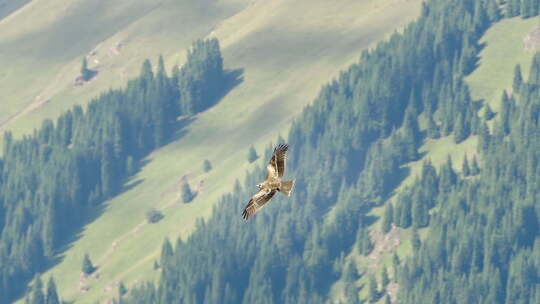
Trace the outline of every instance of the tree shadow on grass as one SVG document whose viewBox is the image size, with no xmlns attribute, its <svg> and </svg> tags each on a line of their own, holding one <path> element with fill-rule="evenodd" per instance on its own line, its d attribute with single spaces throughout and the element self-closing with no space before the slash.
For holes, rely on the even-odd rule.
<svg viewBox="0 0 540 304">
<path fill-rule="evenodd" d="M 67 251 L 71 249 L 78 240 L 82 238 L 86 226 L 96 220 L 107 211 L 110 201 L 116 197 L 136 187 L 142 183 L 145 179 L 139 179 L 133 180 L 137 175 L 150 161 L 147 157 L 154 151 L 180 139 L 186 135 L 188 131 L 188 126 L 196 120 L 196 116 L 186 116 L 180 117 L 170 124 L 171 130 L 167 139 L 161 146 L 154 149 L 141 152 L 136 158 L 133 172 L 122 178 L 122 186 L 110 198 L 101 198 L 96 202 L 89 202 L 85 208 L 81 217 L 79 224 L 73 227 L 71 233 L 66 233 L 67 236 L 58 241 L 55 252 L 57 254 L 52 258 L 44 263 L 38 272 L 44 272 L 53 267 L 59 264 L 64 260 Z M 225 70 L 222 90 L 210 104 L 214 106 L 227 95 L 230 91 L 243 82 L 243 78 L 244 68 L 239 69 Z M 22 298 L 28 283 L 33 277 L 26 277 L 21 282 L 20 289 L 14 292 L 18 295 L 14 298 Z M 90 79 L 98 73 L 93 71 Z"/>
</svg>

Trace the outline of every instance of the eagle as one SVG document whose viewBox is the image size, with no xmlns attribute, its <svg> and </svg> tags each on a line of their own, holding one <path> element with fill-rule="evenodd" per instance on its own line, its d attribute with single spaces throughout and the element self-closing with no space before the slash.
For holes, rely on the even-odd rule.
<svg viewBox="0 0 540 304">
<path fill-rule="evenodd" d="M 272 199 L 272 198 L 278 191 L 288 196 L 291 194 L 295 181 L 296 180 L 284 181 L 281 180 L 285 171 L 285 164 L 287 151 L 289 146 L 286 144 L 279 144 L 274 150 L 273 154 L 267 166 L 267 175 L 265 181 L 264 181 L 256 186 L 260 189 L 249 201 L 242 213 L 243 218 L 247 220 L 253 216 L 256 212 Z"/>
</svg>

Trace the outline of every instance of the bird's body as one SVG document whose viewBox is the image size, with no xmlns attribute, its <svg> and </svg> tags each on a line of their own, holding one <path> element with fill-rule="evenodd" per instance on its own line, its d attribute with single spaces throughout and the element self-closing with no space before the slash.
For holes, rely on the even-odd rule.
<svg viewBox="0 0 540 304">
<path fill-rule="evenodd" d="M 249 219 L 256 212 L 260 209 L 274 196 L 276 192 L 281 192 L 289 197 L 294 186 L 294 180 L 288 181 L 282 181 L 281 178 L 283 177 L 285 169 L 286 153 L 288 149 L 288 145 L 284 144 L 280 144 L 275 149 L 272 157 L 267 167 L 267 175 L 266 180 L 256 186 L 261 190 L 252 197 L 242 213 L 244 219 Z"/>
</svg>

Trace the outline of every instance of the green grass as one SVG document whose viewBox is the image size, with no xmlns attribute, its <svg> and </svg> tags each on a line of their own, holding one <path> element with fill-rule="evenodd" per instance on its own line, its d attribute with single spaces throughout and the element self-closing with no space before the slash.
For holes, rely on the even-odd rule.
<svg viewBox="0 0 540 304">
<path fill-rule="evenodd" d="M 227 69 L 244 69 L 244 81 L 227 95 L 218 105 L 199 115 L 186 129 L 186 135 L 151 154 L 146 165 L 130 182 L 136 185 L 106 203 L 105 211 L 81 231 L 77 238 L 63 254 L 62 260 L 44 276 L 54 275 L 64 299 L 84 303 L 108 299 L 116 294 L 116 286 L 108 293 L 104 289 L 120 279 L 130 288 L 136 281 L 157 279 L 159 273 L 152 270 L 153 261 L 157 259 L 164 238 L 185 238 L 193 231 L 196 218 L 211 216 L 213 206 L 224 192 L 231 191 L 236 178 L 242 179 L 245 172 L 253 167 L 246 160 L 247 149 L 253 143 L 259 152 L 280 133 L 285 135 L 292 120 L 316 95 L 321 85 L 329 81 L 358 58 L 362 49 L 370 47 L 418 15 L 421 0 L 407 1 L 403 0 L 365 1 L 341 0 L 333 2 L 318 0 L 254 2 L 231 0 L 199 4 L 193 1 L 162 1 L 149 8 L 145 1 L 127 2 L 98 2 L 104 7 L 95 13 L 106 11 L 108 18 L 99 19 L 106 30 L 103 34 L 60 33 L 64 25 L 79 26 L 67 23 L 64 8 L 91 19 L 95 7 L 87 1 L 66 2 L 59 0 L 46 1 L 35 0 L 34 4 L 6 20 L 12 26 L 19 25 L 23 29 L 0 35 L 0 44 L 8 40 L 23 41 L 23 45 L 32 46 L 30 16 L 37 16 L 33 9 L 50 10 L 52 16 L 40 21 L 43 35 L 57 35 L 80 39 L 85 38 L 75 50 L 68 48 L 71 55 L 61 54 L 62 46 L 42 41 L 38 44 L 50 49 L 22 56 L 18 62 L 26 64 L 26 69 L 11 64 L 6 72 L 15 77 L 8 85 L 15 98 L 9 100 L 9 115 L 22 111 L 21 115 L 4 126 L 19 136 L 38 126 L 43 118 L 53 118 L 75 103 L 85 103 L 99 92 L 111 86 L 120 86 L 137 73 L 144 58 L 155 58 L 162 53 L 168 66 L 183 61 L 185 48 L 195 39 L 209 35 L 220 38 Z M 99 61 L 97 78 L 82 88 L 74 88 L 70 85 L 78 72 L 81 57 L 95 48 L 99 51 L 95 56 Z M 205 179 L 205 191 L 190 204 L 178 204 L 178 181 L 182 175 L 188 175 L 192 186 Z M 82 257 L 87 252 L 98 267 L 100 278 L 88 281 L 90 291 L 82 295 L 78 290 Z M 151 207 L 161 209 L 166 217 L 156 224 L 144 224 L 144 214 Z M 23 111 L 38 92 L 52 100 L 30 111 Z M 125 44 L 118 55 L 108 55 L 108 49 L 119 41 Z M 208 173 L 202 173 L 203 159 L 210 159 L 214 169 Z M 36 63 L 36 75 L 22 77 Z M 126 15 L 127 21 L 121 24 L 118 15 Z M 0 64 L 10 64 L 6 58 L 0 56 Z M 138 13 L 124 13 L 124 9 Z M 0 23 L 0 32 L 5 23 Z"/>
<path fill-rule="evenodd" d="M 470 75 L 466 79 L 471 89 L 471 94 L 474 99 L 479 100 L 483 100 L 489 104 L 495 112 L 498 110 L 503 90 L 511 91 L 513 79 L 513 72 L 516 64 L 520 64 L 525 78 L 529 71 L 532 56 L 534 51 L 524 49 L 523 39 L 531 31 L 538 26 L 538 18 L 523 19 L 517 17 L 504 20 L 496 24 L 489 29 L 481 40 L 481 43 L 485 45 L 480 54 L 479 67 Z"/>
<path fill-rule="evenodd" d="M 497 112 L 503 90 L 511 91 L 515 64 L 521 64 L 523 75 L 527 77 L 534 51 L 523 49 L 523 38 L 539 25 L 536 18 L 524 20 L 520 18 L 514 18 L 501 21 L 489 29 L 481 40 L 484 47 L 480 54 L 479 67 L 465 79 L 470 86 L 472 97 L 476 100 L 482 100 L 490 105 Z M 476 155 L 477 137 L 473 136 L 458 144 L 454 143 L 452 135 L 435 140 L 428 140 L 420 147 L 419 152 L 423 155 L 420 160 L 408 163 L 405 167 L 409 170 L 409 174 L 394 192 L 388 201 L 398 205 L 397 195 L 414 181 L 420 174 L 423 162 L 429 159 L 435 167 L 440 167 L 451 155 L 454 169 L 460 173 L 464 155 L 471 160 L 473 155 Z M 347 258 L 356 261 L 360 271 L 368 273 L 375 273 L 377 279 L 380 280 L 380 267 L 375 270 L 368 270 L 371 263 L 377 263 L 390 269 L 392 262 L 392 252 L 385 252 L 375 261 L 368 261 L 366 257 L 360 255 L 354 250 L 349 253 Z M 408 229 L 399 231 L 401 243 L 395 250 L 398 256 L 402 259 L 410 255 L 412 251 L 410 240 L 412 232 Z M 332 287 L 331 296 L 335 300 L 343 296 L 343 283 L 339 281 Z M 366 299 L 368 294 L 368 275 L 364 275 L 357 283 L 365 286 L 360 292 L 361 298 Z M 370 215 L 383 219 L 385 206 L 372 209 Z M 375 230 L 381 230 L 382 220 L 375 223 L 370 229 Z M 421 239 L 426 238 L 429 228 L 419 230 Z M 425 121 L 421 121 L 421 126 L 425 129 Z"/>
<path fill-rule="evenodd" d="M 156 60 L 159 54 L 163 54 L 170 66 L 183 61 L 184 51 L 195 39 L 205 36 L 222 20 L 236 13 L 247 5 L 248 0 L 193 1 L 187 0 L 131 1 L 79 0 L 75 1 L 57 0 L 35 0 L 18 11 L 0 22 L 0 66 L 0 85 L 3 109 L 0 113 L 0 130 L 10 129 L 16 135 L 27 134 L 45 118 L 54 118 L 76 103 L 85 103 L 98 93 L 106 89 L 124 85 L 127 79 L 136 75 L 144 59 L 149 58 Z M 82 87 L 73 87 L 74 80 L 78 76 L 83 55 L 88 55 L 96 51 L 89 59 L 89 67 L 99 72 L 91 82 Z M 118 43 L 122 44 L 121 49 L 115 50 Z"/>
</svg>

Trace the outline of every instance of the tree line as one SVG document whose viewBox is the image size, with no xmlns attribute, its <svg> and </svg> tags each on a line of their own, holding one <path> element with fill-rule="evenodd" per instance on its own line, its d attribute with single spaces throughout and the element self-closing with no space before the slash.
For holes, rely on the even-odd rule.
<svg viewBox="0 0 540 304">
<path fill-rule="evenodd" d="M 31 134 L 16 140 L 8 131 L 4 135 L 3 156 L 0 160 L 0 262 L 0 303 L 7 303 L 21 294 L 27 282 L 35 273 L 43 271 L 54 259 L 62 243 L 74 235 L 88 219 L 89 210 L 99 210 L 101 202 L 121 192 L 124 182 L 140 167 L 140 160 L 153 150 L 165 144 L 177 130 L 176 123 L 178 115 L 190 115 L 203 110 L 215 103 L 223 88 L 224 76 L 219 44 L 216 39 L 196 41 L 189 53 L 187 61 L 182 68 L 174 67 L 172 75 L 167 75 L 162 57 L 160 57 L 155 72 L 149 60 L 144 61 L 138 77 L 129 81 L 125 88 L 107 91 L 91 101 L 85 110 L 79 104 L 62 114 L 56 121 L 46 120 Z M 40 297 L 33 297 L 30 304 L 44 303 Z"/>
<path fill-rule="evenodd" d="M 207 221 L 200 220 L 194 233 L 187 240 L 165 241 L 160 259 L 162 267 L 161 280 L 156 284 L 146 283 L 132 289 L 121 303 L 325 303 L 332 285 L 339 279 L 344 283 L 344 303 L 359 303 L 359 287 L 356 283 L 361 276 L 368 276 L 368 302 L 377 302 L 385 292 L 372 275 L 359 271 L 356 265 L 343 258 L 352 251 L 367 255 L 374 248 L 367 231 L 375 219 L 367 213 L 374 207 L 387 205 L 385 224 L 387 230 L 394 223 L 402 227 L 422 228 L 434 221 L 430 212 L 437 203 L 435 193 L 449 193 L 459 180 L 451 159 L 438 171 L 429 162 L 425 164 L 418 184 L 400 195 L 398 206 L 389 206 L 388 197 L 407 174 L 402 164 L 420 159 L 418 148 L 427 139 L 450 135 L 458 143 L 473 135 L 487 134 L 487 122 L 478 112 L 478 103 L 471 98 L 468 85 L 463 78 L 476 68 L 480 48 L 479 39 L 489 26 L 504 17 L 496 0 L 432 0 L 423 4 L 420 18 L 371 50 L 362 52 L 360 62 L 341 73 L 338 78 L 322 88 L 319 95 L 294 122 L 288 135 L 290 148 L 287 173 L 296 178 L 297 182 L 292 198 L 284 199 L 279 197 L 251 222 L 244 223 L 239 214 L 254 185 L 264 174 L 264 164 L 273 149 L 270 143 L 257 168 L 249 173 L 241 184 L 238 180 L 232 193 L 224 195 L 215 207 L 212 218 Z M 471 158 L 467 179 L 476 179 L 485 172 L 477 159 Z M 397 278 L 406 262 L 394 257 L 392 277 Z M 416 231 L 413 245 L 420 249 L 423 243 Z M 390 276 L 389 272 L 381 285 L 386 287 Z M 420 127 L 419 119 L 427 122 L 425 129 Z M 385 295 L 385 302 L 392 301 Z M 407 293 L 404 287 L 400 292 Z"/>
</svg>

